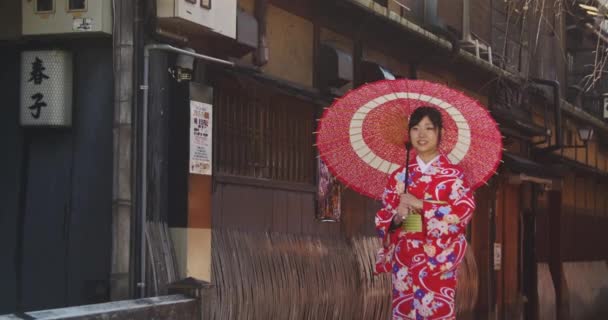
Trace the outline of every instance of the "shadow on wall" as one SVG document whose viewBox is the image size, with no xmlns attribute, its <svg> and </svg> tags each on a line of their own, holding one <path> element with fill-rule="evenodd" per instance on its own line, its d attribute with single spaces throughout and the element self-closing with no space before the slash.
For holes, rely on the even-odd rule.
<svg viewBox="0 0 608 320">
<path fill-rule="evenodd" d="M 595 320 L 608 319 L 608 267 L 605 261 L 585 261 L 583 262 L 565 262 L 563 268 L 567 286 L 568 303 L 570 312 L 568 319 Z"/>
</svg>

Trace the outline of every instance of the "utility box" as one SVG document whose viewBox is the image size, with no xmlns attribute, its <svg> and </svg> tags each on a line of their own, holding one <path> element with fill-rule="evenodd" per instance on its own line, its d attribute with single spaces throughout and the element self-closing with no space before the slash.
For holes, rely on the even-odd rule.
<svg viewBox="0 0 608 320">
<path fill-rule="evenodd" d="M 206 30 L 232 39 L 236 39 L 237 25 L 237 0 L 157 0 L 157 15 L 162 25 L 168 26 L 172 30 L 182 30 L 188 33 L 194 33 Z"/>
<path fill-rule="evenodd" d="M 21 0 L 22 4 L 22 29 L 23 35 L 79 34 L 87 33 L 108 34 L 112 34 L 112 0 Z"/>
<path fill-rule="evenodd" d="M 0 27 L 0 40 L 15 40 L 21 37 L 22 33 L 21 30 L 22 26 L 21 11 L 21 4 L 17 1 L 8 1 L 0 1 L 0 19 L 2 27 Z"/>
</svg>

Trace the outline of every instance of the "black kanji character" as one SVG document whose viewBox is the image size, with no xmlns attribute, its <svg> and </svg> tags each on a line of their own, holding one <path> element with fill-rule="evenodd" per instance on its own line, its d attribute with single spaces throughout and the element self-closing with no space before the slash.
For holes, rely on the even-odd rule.
<svg viewBox="0 0 608 320">
<path fill-rule="evenodd" d="M 37 119 L 40 117 L 41 109 L 42 107 L 46 107 L 47 105 L 42 99 L 44 98 L 43 94 L 39 93 L 34 94 L 30 97 L 35 100 L 34 105 L 28 107 L 28 108 L 33 111 L 31 113 L 34 118 Z"/>
<path fill-rule="evenodd" d="M 46 69 L 43 65 L 43 61 L 37 57 L 36 58 L 35 62 L 32 63 L 32 69 L 31 74 L 30 72 L 31 78 L 27 81 L 29 82 L 34 81 L 35 84 L 38 85 L 42 83 L 43 79 L 49 79 L 49 77 L 45 74 L 42 72 Z"/>
</svg>

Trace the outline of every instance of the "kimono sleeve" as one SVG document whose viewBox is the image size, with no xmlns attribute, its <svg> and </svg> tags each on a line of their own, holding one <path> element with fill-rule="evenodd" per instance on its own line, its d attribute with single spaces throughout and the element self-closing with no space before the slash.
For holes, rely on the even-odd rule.
<svg viewBox="0 0 608 320">
<path fill-rule="evenodd" d="M 462 174 L 458 174 L 455 178 L 450 179 L 438 184 L 437 188 L 443 190 L 442 194 L 447 195 L 447 199 L 441 199 L 443 203 L 438 203 L 434 201 L 423 201 L 423 211 L 427 229 L 426 234 L 427 240 L 424 247 L 425 252 L 428 257 L 428 266 L 431 271 L 436 273 L 450 271 L 454 270 L 458 265 L 464 256 L 466 248 L 466 241 L 465 237 L 466 227 L 472 216 L 475 206 L 475 202 L 472 192 L 463 179 Z"/>
<path fill-rule="evenodd" d="M 396 208 L 398 207 L 400 200 L 400 195 L 403 191 L 405 186 L 403 182 L 399 181 L 400 174 L 398 169 L 397 171 L 390 175 L 385 189 L 382 196 L 382 208 L 376 213 L 375 220 L 375 225 L 378 236 L 382 239 L 383 243 L 388 235 L 390 226 L 392 222 L 393 216 L 397 213 Z"/>
</svg>

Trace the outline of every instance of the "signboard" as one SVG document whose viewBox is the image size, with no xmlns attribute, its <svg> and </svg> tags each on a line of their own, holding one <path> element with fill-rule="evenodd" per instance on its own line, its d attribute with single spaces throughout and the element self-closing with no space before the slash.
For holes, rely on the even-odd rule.
<svg viewBox="0 0 608 320">
<path fill-rule="evenodd" d="M 501 248 L 501 244 L 499 243 L 494 243 L 494 270 L 497 271 L 501 270 L 502 255 Z"/>
<path fill-rule="evenodd" d="M 189 171 L 191 174 L 210 175 L 212 174 L 212 105 L 207 103 L 191 100 L 190 103 L 191 114 L 190 121 L 190 150 Z"/>
<path fill-rule="evenodd" d="M 21 55 L 21 84 L 20 123 L 24 126 L 45 126 L 60 127 L 71 126 L 72 122 L 72 54 L 66 51 L 46 50 L 44 51 L 24 51 Z"/>
</svg>

